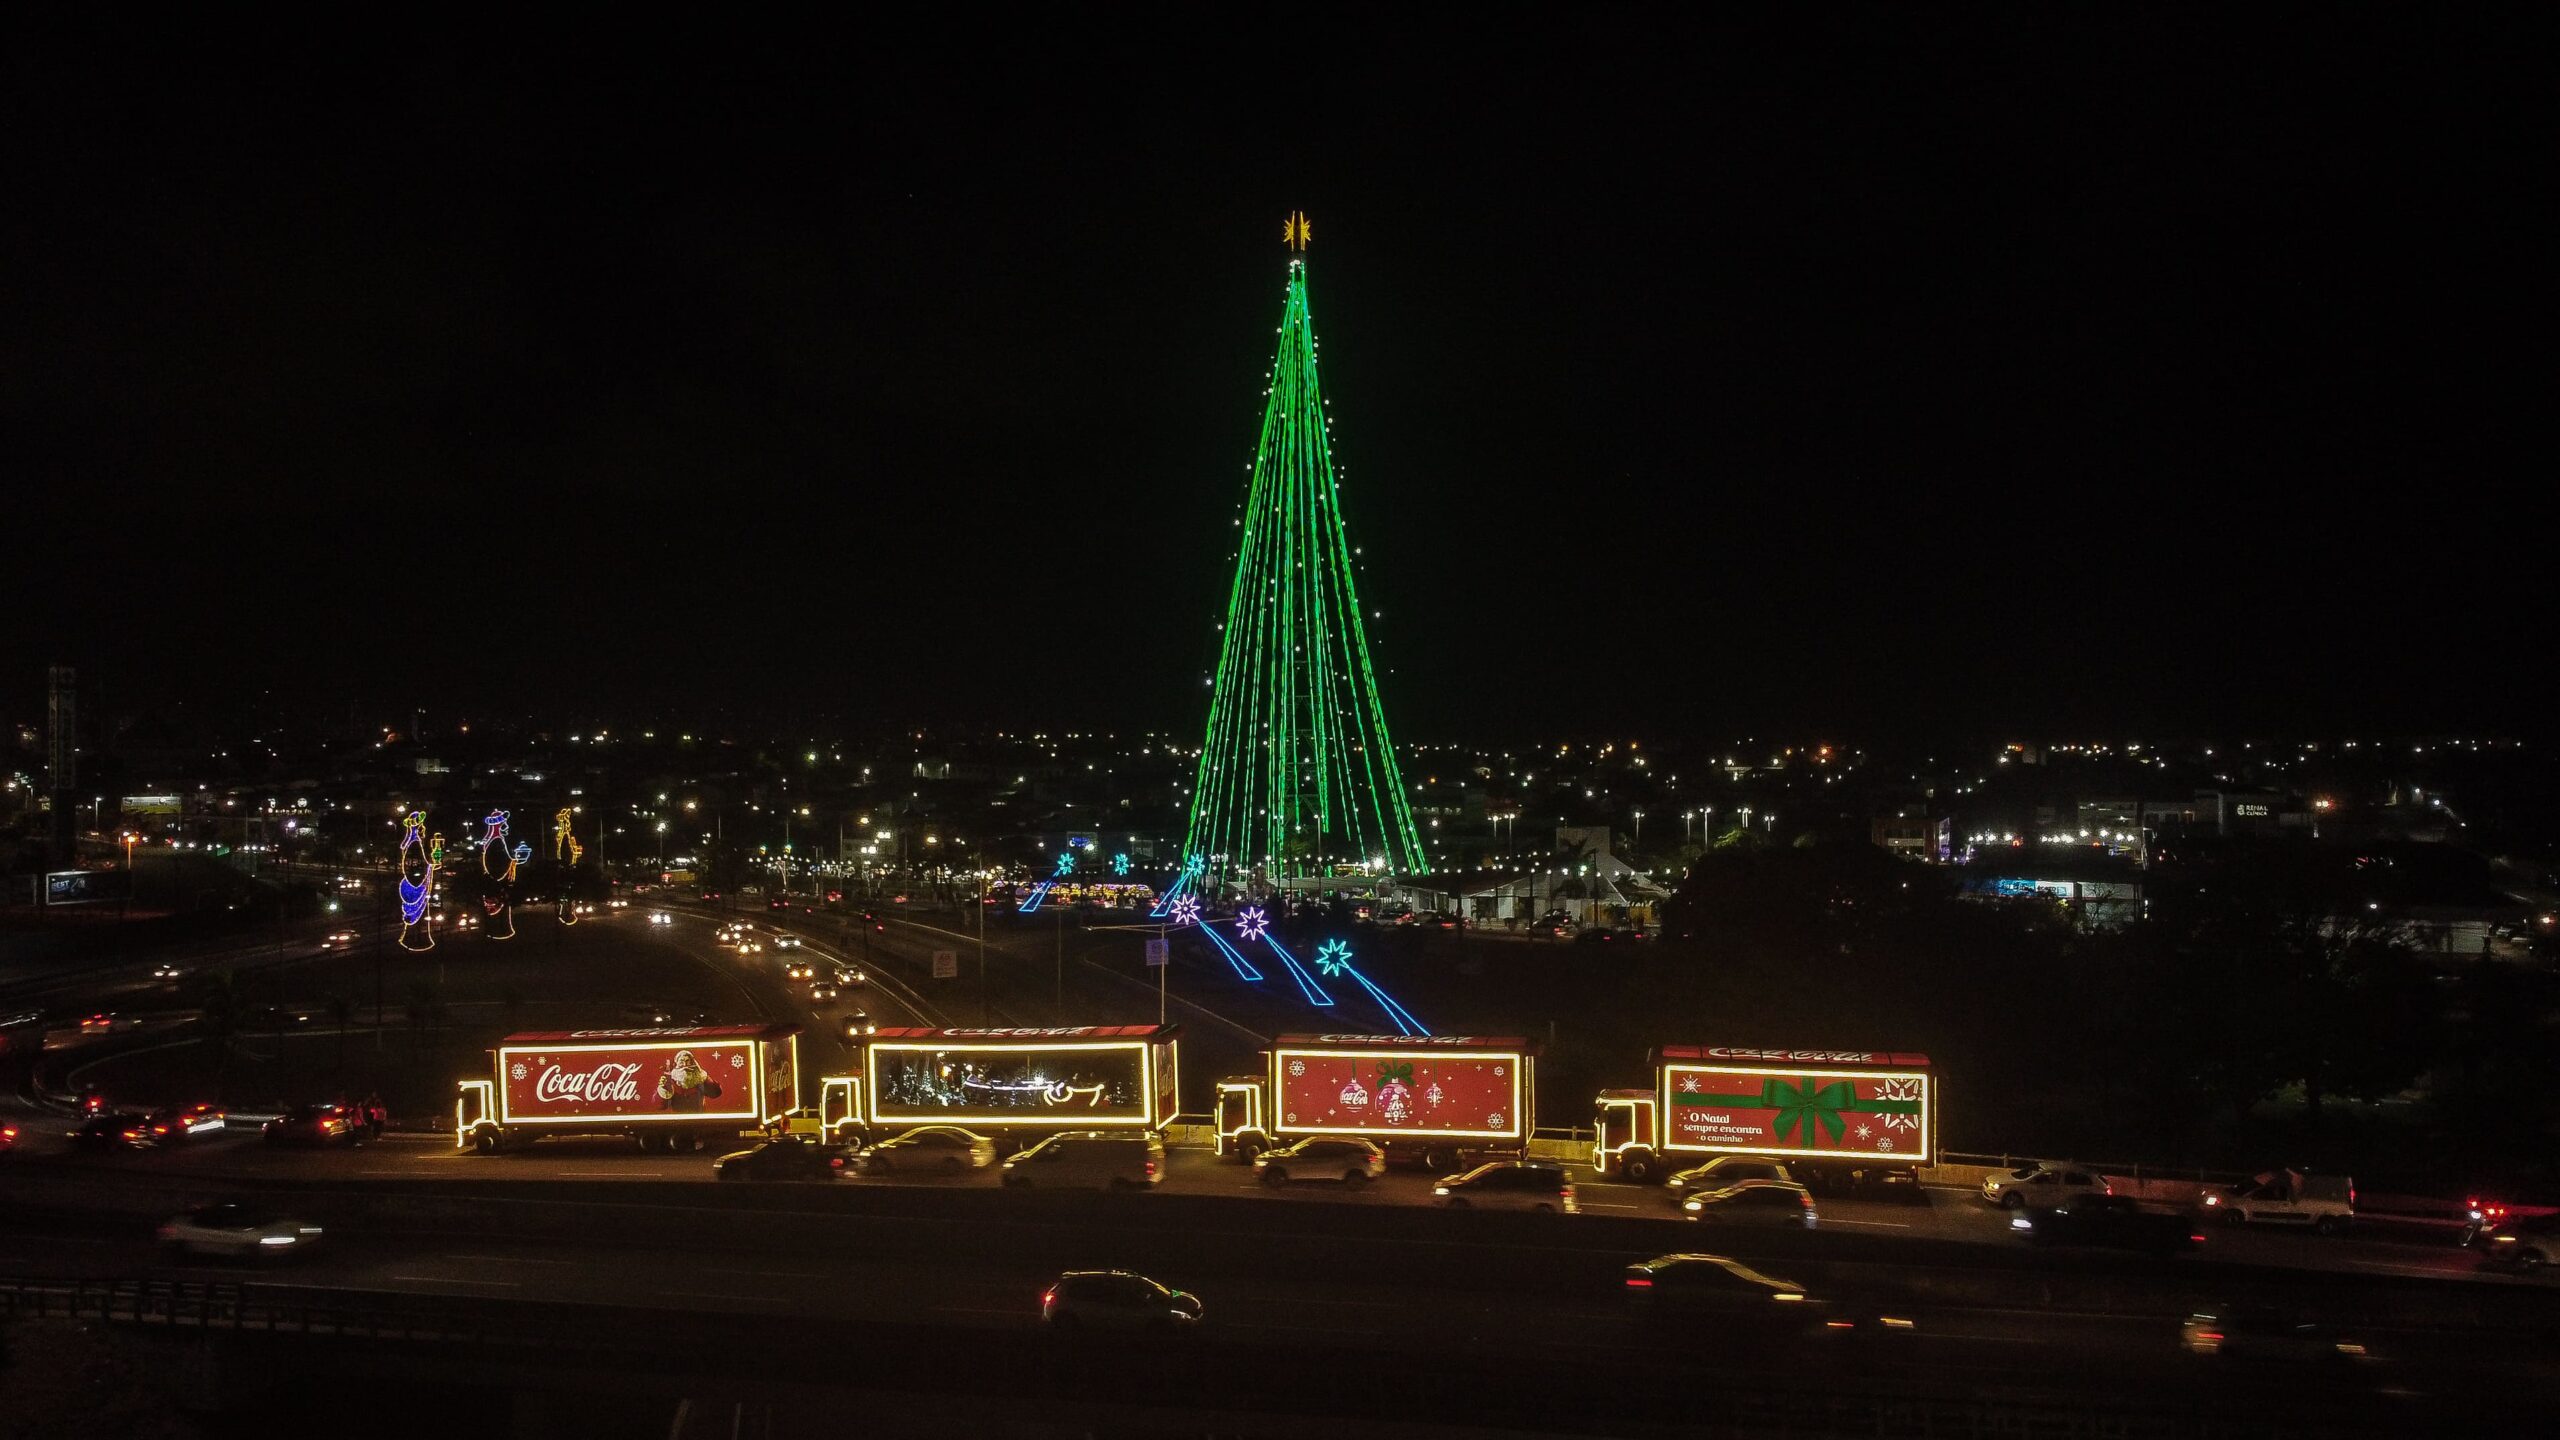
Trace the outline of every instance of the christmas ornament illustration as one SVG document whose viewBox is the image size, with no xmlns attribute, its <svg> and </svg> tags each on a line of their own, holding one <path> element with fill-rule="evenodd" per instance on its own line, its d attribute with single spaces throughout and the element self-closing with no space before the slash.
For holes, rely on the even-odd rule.
<svg viewBox="0 0 2560 1440">
<path fill-rule="evenodd" d="M 1410 1063 L 1380 1065 L 1378 1076 L 1379 1085 L 1377 1095 L 1378 1113 L 1388 1124 L 1401 1124 L 1411 1117 L 1413 1100 L 1410 1084 L 1414 1066 Z"/>
<path fill-rule="evenodd" d="M 1438 1083 L 1434 1081 L 1426 1089 L 1423 1097 L 1427 1109 L 1436 1110 L 1441 1104 L 1444 1098 L 1444 1093 Z"/>
<path fill-rule="evenodd" d="M 1364 1109 L 1370 1104 L 1371 1098 L 1367 1090 L 1362 1087 L 1357 1077 L 1355 1076 L 1348 1081 L 1339 1094 L 1338 1099 L 1345 1108 Z"/>
</svg>

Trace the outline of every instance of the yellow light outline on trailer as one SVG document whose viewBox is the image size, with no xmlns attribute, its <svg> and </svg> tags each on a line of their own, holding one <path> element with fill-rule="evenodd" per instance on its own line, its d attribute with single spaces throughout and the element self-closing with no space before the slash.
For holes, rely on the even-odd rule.
<svg viewBox="0 0 2560 1440">
<path fill-rule="evenodd" d="M 1863 1069 L 1845 1070 L 1777 1065 L 1735 1067 L 1666 1060 L 1659 1065 L 1658 1123 L 1663 1141 L 1662 1153 L 1728 1154 L 1737 1153 L 1783 1157 L 1860 1160 L 1880 1165 L 1928 1165 L 1934 1162 L 1934 1079 L 1928 1071 Z M 1676 1137 L 1671 1078 L 1674 1071 L 1791 1079 L 1870 1081 L 1900 1079 L 1917 1080 L 1920 1097 L 1919 1125 L 1920 1149 L 1909 1153 L 1846 1149 L 1787 1148 L 1738 1142 L 1727 1145 L 1681 1143 Z"/>
<path fill-rule="evenodd" d="M 960 1121 L 1011 1128 L 1050 1128 L 1063 1131 L 1106 1128 L 1156 1129 L 1171 1119 L 1171 1109 L 1159 1117 L 1154 1047 L 1160 1044 L 1174 1047 L 1168 1052 L 1175 1086 L 1171 1103 L 1178 1104 L 1178 1046 L 1170 1039 L 1113 1039 L 1106 1040 L 1028 1039 L 1013 1043 L 907 1041 L 872 1041 L 865 1045 L 865 1076 L 871 1101 L 871 1122 L 877 1125 L 955 1123 Z M 892 1116 L 879 1100 L 878 1056 L 885 1051 L 979 1051 L 1017 1053 L 1047 1050 L 1110 1050 L 1135 1048 L 1141 1060 L 1142 1112 L 1138 1117 L 1095 1117 L 1061 1109 L 1044 1112 L 975 1112 L 951 1109 L 926 1110 Z"/>
<path fill-rule="evenodd" d="M 699 1040 L 654 1042 L 672 1049 L 707 1048 L 723 1045 L 744 1045 L 747 1049 L 755 1097 L 748 1109 L 731 1111 L 663 1112 L 633 1115 L 594 1115 L 514 1118 L 508 1106 L 506 1089 L 497 1088 L 501 1126 L 615 1123 L 677 1124 L 723 1119 L 762 1122 L 764 1067 L 761 1038 L 731 1036 Z M 509 1055 L 626 1051 L 653 1048 L 653 1042 L 643 1040 L 611 1044 L 579 1045 L 535 1045 L 500 1047 L 496 1053 L 499 1073 L 504 1073 Z"/>
<path fill-rule="evenodd" d="M 1524 1051 L 1438 1051 L 1396 1046 L 1347 1046 L 1322 1049 L 1293 1048 L 1272 1050 L 1271 1091 L 1275 1125 L 1268 1132 L 1277 1135 L 1344 1134 L 1366 1136 L 1449 1138 L 1488 1140 L 1526 1138 L 1525 1119 L 1520 1102 L 1533 1058 Z M 1481 1127 L 1457 1130 L 1371 1126 L 1324 1126 L 1298 1125 L 1281 1118 L 1282 1077 L 1285 1059 L 1292 1056 L 1338 1058 L 1352 1056 L 1411 1057 L 1419 1052 L 1435 1060 L 1505 1060 L 1512 1061 L 1510 1127 L 1499 1131 Z"/>
</svg>

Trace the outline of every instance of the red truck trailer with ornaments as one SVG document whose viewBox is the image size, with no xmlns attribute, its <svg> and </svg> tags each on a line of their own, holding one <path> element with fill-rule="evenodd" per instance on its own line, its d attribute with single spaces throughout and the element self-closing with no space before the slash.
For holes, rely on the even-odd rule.
<svg viewBox="0 0 2560 1440">
<path fill-rule="evenodd" d="M 1520 1156 L 1534 1130 L 1536 1045 L 1517 1037 L 1310 1034 L 1281 1036 L 1265 1055 L 1265 1073 L 1221 1079 L 1217 1085 L 1216 1141 L 1218 1152 L 1248 1162 L 1265 1150 L 1311 1136 L 1354 1136 L 1380 1145 L 1392 1160 L 1411 1159 L 1442 1173 L 1483 1156 Z"/>
<path fill-rule="evenodd" d="M 1935 1159 L 1937 1132 L 1937 1081 L 1926 1055 L 1897 1052 L 1771 1049 L 1718 1046 L 1664 1046 L 1652 1052 L 1653 1083 L 1650 1088 L 1603 1090 L 1597 1098 L 1593 1162 L 1603 1175 L 1638 1181 L 1660 1180 L 1679 1164 L 1698 1164 L 1723 1153 L 1778 1157 L 1828 1187 L 1911 1182 Z"/>
</svg>

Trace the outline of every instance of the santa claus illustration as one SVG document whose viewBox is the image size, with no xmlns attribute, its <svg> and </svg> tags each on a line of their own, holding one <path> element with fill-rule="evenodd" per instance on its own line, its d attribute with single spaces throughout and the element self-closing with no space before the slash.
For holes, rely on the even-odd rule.
<svg viewBox="0 0 2560 1440">
<path fill-rule="evenodd" d="M 657 1079 L 656 1094 L 663 1110 L 679 1113 L 699 1113 L 703 1108 L 704 1100 L 720 1098 L 721 1088 L 697 1062 L 693 1052 L 686 1048 L 675 1053 L 667 1070 Z"/>
</svg>

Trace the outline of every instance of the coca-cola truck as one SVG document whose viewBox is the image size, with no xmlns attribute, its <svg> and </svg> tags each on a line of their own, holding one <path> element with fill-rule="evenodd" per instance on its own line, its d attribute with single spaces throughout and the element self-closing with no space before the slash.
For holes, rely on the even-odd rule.
<svg viewBox="0 0 2560 1440">
<path fill-rule="evenodd" d="M 1265 1074 L 1225 1078 L 1217 1083 L 1217 1152 L 1248 1162 L 1267 1149 L 1313 1135 L 1366 1138 L 1387 1150 L 1390 1160 L 1410 1159 L 1443 1174 L 1480 1158 L 1520 1156 L 1534 1129 L 1536 1045 L 1517 1037 L 1308 1034 L 1281 1036 L 1265 1055 Z"/>
<path fill-rule="evenodd" d="M 1002 1147 L 1027 1145 L 1047 1135 L 1072 1130 L 1157 1130 L 1172 1121 L 1178 1106 L 1178 1025 L 986 1028 L 885 1027 L 859 1040 L 860 1074 L 822 1077 L 815 1129 L 830 1142 L 854 1143 L 919 1125 L 949 1124 L 986 1134 Z"/>
<path fill-rule="evenodd" d="M 1661 1180 L 1674 1166 L 1698 1164 L 1723 1153 L 1779 1157 L 1813 1182 L 1832 1189 L 1917 1181 L 1919 1169 L 1933 1162 L 1937 1132 L 1936 1083 L 1927 1056 L 1911 1053 L 1664 1045 L 1652 1052 L 1652 1088 L 1603 1090 L 1597 1098 L 1593 1163 L 1603 1175 L 1638 1181 Z"/>
<path fill-rule="evenodd" d="M 456 1112 L 457 1145 L 487 1153 L 518 1148 L 544 1135 L 619 1135 L 634 1138 L 643 1151 L 689 1150 L 748 1131 L 775 1126 L 799 1105 L 798 1026 L 772 1024 L 529 1032 L 508 1036 L 493 1049 L 491 1077 L 460 1081 Z"/>
</svg>

